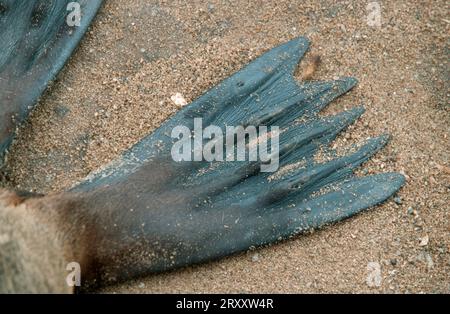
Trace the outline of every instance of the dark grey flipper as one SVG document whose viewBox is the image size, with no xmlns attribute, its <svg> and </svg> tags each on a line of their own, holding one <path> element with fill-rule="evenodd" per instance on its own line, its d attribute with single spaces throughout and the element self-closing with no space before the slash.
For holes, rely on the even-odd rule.
<svg viewBox="0 0 450 314">
<path fill-rule="evenodd" d="M 79 0 L 81 11 L 80 26 L 70 26 L 66 23 L 67 15 L 72 12 L 67 10 L 69 0 L 0 0 L 0 138 L 0 167 L 2 163 L 4 153 L 12 141 L 15 129 L 25 118 L 51 80 L 53 80 L 75 49 L 101 4 L 102 0 Z"/>
<path fill-rule="evenodd" d="M 298 38 L 271 50 L 185 107 L 153 133 L 126 152 L 123 156 L 72 189 L 66 196 L 73 195 L 79 217 L 95 217 L 94 231 L 96 242 L 89 273 L 85 278 L 85 287 L 91 284 L 101 284 L 215 259 L 256 246 L 268 244 L 323 225 L 339 221 L 385 200 L 399 189 L 404 182 L 403 176 L 394 172 L 358 178 L 353 175 L 353 170 L 367 160 L 387 143 L 387 135 L 371 139 L 351 154 L 321 163 L 314 161 L 315 154 L 326 147 L 337 135 L 363 113 L 363 108 L 359 107 L 331 117 L 320 117 L 316 114 L 333 100 L 351 89 L 357 82 L 351 77 L 329 82 L 295 82 L 293 70 L 309 46 L 306 38 Z M 202 117 L 205 125 L 279 126 L 282 130 L 280 137 L 280 167 L 302 161 L 302 166 L 275 179 L 268 173 L 259 172 L 259 162 L 174 162 L 170 153 L 173 142 L 171 131 L 175 126 L 184 125 L 192 129 L 195 117 Z"/>
</svg>

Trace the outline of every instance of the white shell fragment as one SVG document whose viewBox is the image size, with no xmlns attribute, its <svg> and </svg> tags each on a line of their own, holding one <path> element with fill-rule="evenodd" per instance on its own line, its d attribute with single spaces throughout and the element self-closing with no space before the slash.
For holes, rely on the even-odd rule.
<svg viewBox="0 0 450 314">
<path fill-rule="evenodd" d="M 177 93 L 171 96 L 171 101 L 176 105 L 179 107 L 183 107 L 187 105 L 187 102 L 181 93 Z"/>
</svg>

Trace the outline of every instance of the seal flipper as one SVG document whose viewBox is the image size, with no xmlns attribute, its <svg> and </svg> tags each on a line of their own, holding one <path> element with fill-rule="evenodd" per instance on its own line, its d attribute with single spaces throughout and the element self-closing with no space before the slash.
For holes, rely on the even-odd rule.
<svg viewBox="0 0 450 314">
<path fill-rule="evenodd" d="M 326 147 L 343 129 L 363 113 L 362 108 L 356 108 L 332 117 L 320 117 L 316 114 L 334 99 L 350 90 L 357 82 L 352 77 L 329 82 L 296 82 L 292 74 L 296 64 L 307 48 L 307 39 L 298 38 L 271 50 L 181 110 L 154 132 L 133 147 L 120 158 L 69 191 L 59 195 L 27 200 L 27 215 L 53 216 L 55 239 L 63 239 L 62 243 L 56 243 L 66 255 L 61 263 L 75 261 L 80 263 L 83 271 L 82 288 L 88 290 L 99 286 L 140 276 L 219 258 L 257 246 L 278 241 L 312 228 L 339 221 L 385 200 L 399 189 L 405 180 L 400 174 L 383 174 L 359 178 L 353 175 L 354 169 L 384 146 L 388 137 L 373 138 L 357 152 L 323 163 L 317 163 L 313 158 L 319 150 Z M 175 162 L 169 153 L 175 140 L 171 136 L 172 129 L 178 125 L 192 127 L 194 118 L 203 118 L 206 123 L 222 127 L 230 124 L 279 126 L 282 130 L 280 136 L 280 165 L 288 166 L 301 160 L 305 165 L 272 181 L 269 174 L 258 171 L 262 163 L 254 162 Z M 300 124 L 297 118 L 304 118 Z"/>
<path fill-rule="evenodd" d="M 330 143 L 343 129 L 363 113 L 363 108 L 356 108 L 333 117 L 318 117 L 317 113 L 334 99 L 350 90 L 357 82 L 352 78 L 344 78 L 330 82 L 296 82 L 293 76 L 293 65 L 306 50 L 307 41 L 301 38 L 289 42 L 268 52 L 234 75 L 227 79 L 181 110 L 152 134 L 133 147 L 120 158 L 72 189 L 67 195 L 74 195 L 82 217 L 95 217 L 95 233 L 99 249 L 92 254 L 92 272 L 84 284 L 103 284 L 219 258 L 256 246 L 284 239 L 303 231 L 341 220 L 383 201 L 398 190 L 405 180 L 400 174 L 387 174 L 358 178 L 353 175 L 353 170 L 386 144 L 387 136 L 372 139 L 354 153 L 321 164 L 314 161 L 315 154 Z M 305 166 L 275 180 L 270 180 L 270 174 L 259 172 L 260 162 L 175 162 L 170 154 L 174 139 L 170 137 L 172 129 L 180 124 L 192 128 L 194 118 L 202 118 L 209 124 L 223 127 L 230 124 L 280 126 L 280 164 L 284 167 L 303 159 Z M 298 123 L 297 118 L 304 118 L 304 122 Z"/>
<path fill-rule="evenodd" d="M 2 45 L 0 52 L 0 166 L 1 166 L 4 154 L 12 141 L 15 129 L 25 118 L 51 80 L 53 80 L 70 56 L 87 29 L 101 4 L 102 0 L 79 0 L 81 18 L 79 25 L 69 26 L 66 19 L 71 12 L 68 8 L 69 0 L 0 0 L 0 41 Z"/>
</svg>

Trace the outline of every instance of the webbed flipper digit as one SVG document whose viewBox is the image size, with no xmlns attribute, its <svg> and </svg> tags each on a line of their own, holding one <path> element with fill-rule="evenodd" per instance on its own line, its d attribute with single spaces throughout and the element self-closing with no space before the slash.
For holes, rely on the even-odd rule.
<svg viewBox="0 0 450 314">
<path fill-rule="evenodd" d="M 0 0 L 0 41 L 1 45 L 0 54 L 0 166 L 1 166 L 4 154 L 12 141 L 15 129 L 27 116 L 29 112 L 49 83 L 62 68 L 78 44 L 96 13 L 102 1 L 98 0 L 79 0 L 81 17 L 79 25 L 68 26 L 67 17 L 71 12 L 68 8 L 69 0 Z"/>
<path fill-rule="evenodd" d="M 335 98 L 349 91 L 357 82 L 351 77 L 329 82 L 297 82 L 292 75 L 296 65 L 307 49 L 308 41 L 303 38 L 297 38 L 269 51 L 232 76 L 213 88 L 165 122 L 160 128 L 134 146 L 121 157 L 68 191 L 59 195 L 25 199 L 27 206 L 15 211 L 15 215 L 38 216 L 49 215 L 59 238 L 67 239 L 60 245 L 66 261 L 79 261 L 83 270 L 83 288 L 86 289 L 143 275 L 216 259 L 257 246 L 275 242 L 308 230 L 339 221 L 384 201 L 399 189 L 405 180 L 401 174 L 391 173 L 356 178 L 352 171 L 387 144 L 387 135 L 371 139 L 351 153 L 321 163 L 314 158 L 318 151 L 325 148 L 342 131 L 365 111 L 360 107 L 329 117 L 320 117 L 317 113 Z M 177 126 L 182 125 L 192 129 L 195 118 L 203 118 L 204 126 L 211 125 L 222 127 L 231 125 L 280 127 L 279 163 L 281 167 L 299 163 L 303 164 L 285 173 L 268 173 L 260 171 L 261 161 L 175 161 L 170 152 L 175 141 L 170 132 Z M 78 244 L 74 247 L 68 246 L 75 238 Z"/>
</svg>

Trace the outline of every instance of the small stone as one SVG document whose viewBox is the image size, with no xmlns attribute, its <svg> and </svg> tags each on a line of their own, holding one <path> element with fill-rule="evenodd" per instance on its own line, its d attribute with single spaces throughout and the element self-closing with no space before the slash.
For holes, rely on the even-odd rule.
<svg viewBox="0 0 450 314">
<path fill-rule="evenodd" d="M 397 259 L 393 258 L 395 259 L 390 259 L 390 264 L 393 266 L 397 265 Z"/>
<path fill-rule="evenodd" d="M 255 253 L 252 257 L 252 261 L 254 262 L 258 262 L 259 260 L 259 254 Z"/>
<path fill-rule="evenodd" d="M 187 105 L 187 102 L 181 93 L 177 93 L 171 96 L 171 101 L 176 105 L 179 107 L 183 107 Z"/>
<path fill-rule="evenodd" d="M 71 110 L 67 107 L 63 105 L 58 105 L 54 110 L 55 114 L 60 118 L 62 118 L 66 116 L 70 111 Z"/>
<path fill-rule="evenodd" d="M 8 243 L 9 241 L 10 243 L 10 238 L 9 234 L 5 234 L 7 233 L 3 234 L 0 234 L 0 245 L 3 245 Z"/>
<path fill-rule="evenodd" d="M 408 207 L 407 212 L 408 215 L 410 215 L 414 214 L 414 209 L 412 207 Z"/>
<path fill-rule="evenodd" d="M 427 235 L 423 236 L 425 237 L 420 238 L 420 241 L 419 246 L 427 246 L 429 241 L 429 236 Z"/>
<path fill-rule="evenodd" d="M 434 267 L 434 263 L 430 254 L 428 253 L 426 253 L 425 258 L 427 265 L 428 269 L 430 269 Z"/>
<path fill-rule="evenodd" d="M 141 282 L 138 287 L 142 289 L 145 288 L 145 284 L 142 282 Z"/>
<path fill-rule="evenodd" d="M 395 197 L 394 200 L 395 203 L 399 205 L 403 204 L 402 203 L 402 201 L 401 197 Z"/>
<path fill-rule="evenodd" d="M 430 269 L 434 267 L 434 263 L 432 258 L 430 254 L 427 252 L 423 252 L 425 251 L 421 252 L 417 255 L 417 260 L 426 264 L 428 269 Z"/>
</svg>

